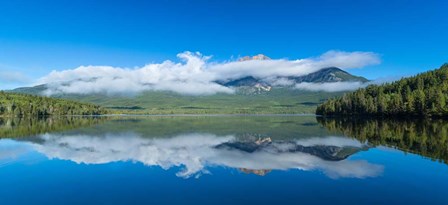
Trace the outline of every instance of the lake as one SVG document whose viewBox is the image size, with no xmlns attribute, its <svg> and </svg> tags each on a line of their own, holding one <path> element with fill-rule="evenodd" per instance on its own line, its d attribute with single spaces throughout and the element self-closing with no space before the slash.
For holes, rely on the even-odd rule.
<svg viewBox="0 0 448 205">
<path fill-rule="evenodd" d="M 0 118 L 0 204 L 230 204 L 448 204 L 448 120 L 421 120 L 325 119 L 312 116 L 109 116 L 105 117 L 79 117 L 30 119 Z"/>
</svg>

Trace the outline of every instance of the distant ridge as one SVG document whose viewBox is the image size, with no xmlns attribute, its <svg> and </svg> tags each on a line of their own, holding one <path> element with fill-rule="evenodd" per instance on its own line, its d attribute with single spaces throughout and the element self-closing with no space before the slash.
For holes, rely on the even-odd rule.
<svg viewBox="0 0 448 205">
<path fill-rule="evenodd" d="M 292 77 L 288 78 L 293 80 L 297 83 L 307 82 L 312 83 L 338 82 L 366 82 L 370 81 L 363 77 L 353 75 L 339 68 L 335 67 L 327 67 L 329 68 L 324 68 L 320 70 L 309 74 L 304 76 Z"/>
<path fill-rule="evenodd" d="M 305 82 L 310 83 L 318 83 L 341 82 L 359 82 L 364 83 L 370 81 L 363 77 L 353 75 L 339 68 L 335 67 L 327 67 L 329 68 L 324 68 L 312 73 L 302 76 L 289 76 L 285 78 L 292 81 L 295 83 L 301 83 Z M 234 87 L 247 86 L 251 87 L 256 85 L 271 86 L 270 83 L 254 77 L 252 76 L 246 76 L 241 78 L 235 79 L 221 84 L 225 86 Z"/>
</svg>

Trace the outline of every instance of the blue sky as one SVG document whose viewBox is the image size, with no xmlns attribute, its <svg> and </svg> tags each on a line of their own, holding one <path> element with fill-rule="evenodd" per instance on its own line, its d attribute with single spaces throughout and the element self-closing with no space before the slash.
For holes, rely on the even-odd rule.
<svg viewBox="0 0 448 205">
<path fill-rule="evenodd" d="M 318 56 L 329 50 L 356 51 L 367 51 L 381 54 L 382 64 L 350 71 L 354 73 L 372 79 L 383 77 L 405 76 L 435 68 L 448 61 L 448 16 L 445 12 L 448 8 L 448 1 L 381 0 L 352 1 L 348 0 L 338 1 L 251 1 L 139 1 L 135 0 L 119 1 L 70 1 L 66 0 L 18 1 L 0 0 L 0 75 L 0 89 L 6 89 L 27 84 L 38 78 L 47 75 L 50 71 L 70 69 L 83 65 L 105 65 L 127 67 L 135 67 L 168 59 L 178 61 L 176 54 L 186 51 L 198 51 L 206 55 L 213 55 L 212 61 L 223 61 L 242 56 L 262 53 L 273 58 L 297 59 Z"/>
</svg>

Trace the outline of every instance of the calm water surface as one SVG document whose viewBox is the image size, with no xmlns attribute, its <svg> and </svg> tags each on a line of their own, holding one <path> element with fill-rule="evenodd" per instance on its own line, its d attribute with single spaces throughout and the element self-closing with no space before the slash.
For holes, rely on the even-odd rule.
<svg viewBox="0 0 448 205">
<path fill-rule="evenodd" d="M 448 204 L 448 122 L 441 120 L 412 121 L 349 119 L 323 119 L 310 116 L 170 116 L 147 117 L 54 118 L 44 119 L 0 119 L 0 204 Z"/>
</svg>

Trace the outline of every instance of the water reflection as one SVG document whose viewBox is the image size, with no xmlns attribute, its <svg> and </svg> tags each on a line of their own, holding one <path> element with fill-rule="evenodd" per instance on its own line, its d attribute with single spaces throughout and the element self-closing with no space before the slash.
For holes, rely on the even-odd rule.
<svg viewBox="0 0 448 205">
<path fill-rule="evenodd" d="M 23 142 L 32 146 L 34 150 L 52 159 L 70 160 L 77 163 L 94 164 L 101 164 L 120 161 L 128 161 L 139 162 L 149 166 L 159 166 L 165 169 L 176 167 L 182 168 L 176 175 L 187 178 L 193 176 L 198 177 L 209 172 L 206 167 L 220 166 L 239 169 L 245 172 L 262 175 L 271 170 L 286 170 L 290 169 L 311 170 L 321 170 L 328 176 L 332 178 L 348 177 L 361 178 L 378 176 L 382 171 L 382 166 L 369 163 L 362 160 L 346 160 L 347 157 L 368 147 L 355 140 L 339 137 L 322 137 L 299 140 L 293 140 L 285 141 L 281 140 L 273 141 L 269 138 L 248 138 L 239 141 L 235 136 L 217 136 L 213 134 L 189 134 L 166 138 L 144 138 L 133 133 L 122 133 L 120 134 L 109 134 L 105 136 L 71 135 L 46 134 L 39 136 L 39 143 L 31 142 Z M 6 143 L 1 140 L 1 144 Z"/>
<path fill-rule="evenodd" d="M 44 133 L 68 130 L 95 125 L 99 123 L 103 122 L 109 118 L 103 117 L 78 117 L 74 116 L 72 117 L 51 117 L 29 118 L 0 118 L 0 138 L 28 137 Z"/>
<path fill-rule="evenodd" d="M 337 203 L 352 204 L 388 204 L 393 203 L 422 204 L 426 203 L 446 204 L 445 189 L 448 177 L 447 166 L 418 156 L 422 155 L 446 162 L 448 126 L 444 121 L 402 121 L 390 120 L 376 121 L 357 119 L 318 119 L 314 116 L 270 117 L 116 117 L 96 119 L 72 120 L 59 119 L 51 121 L 0 120 L 0 132 L 4 134 L 0 140 L 0 173 L 1 201 L 5 204 L 59 204 L 69 202 L 76 204 L 102 203 L 111 204 L 124 204 L 130 201 L 141 204 L 215 204 L 220 201 L 224 204 L 293 204 L 299 202 L 319 204 Z M 392 147 L 419 155 L 406 154 L 382 146 Z"/>
<path fill-rule="evenodd" d="M 373 146 L 379 145 L 396 148 L 403 151 L 417 154 L 446 163 L 448 163 L 448 121 L 441 119 L 424 119 L 420 120 L 398 119 L 374 119 L 352 118 L 317 118 L 318 122 L 330 131 L 342 133 L 346 136 L 356 139 L 362 142 L 368 143 Z"/>
</svg>

